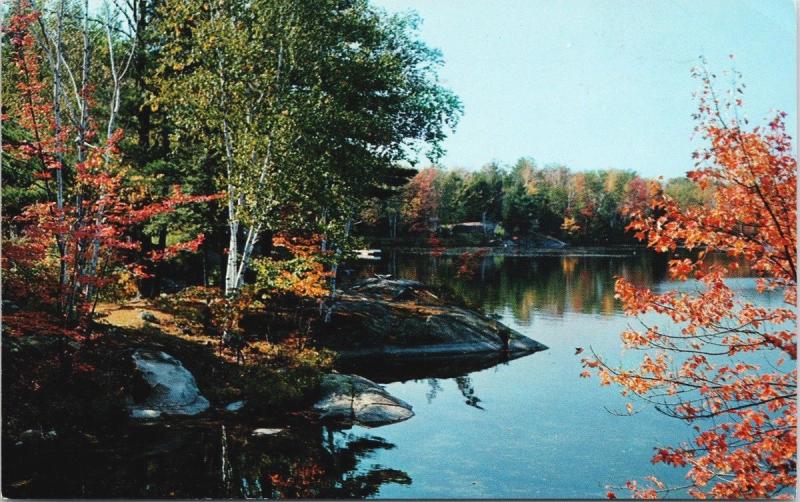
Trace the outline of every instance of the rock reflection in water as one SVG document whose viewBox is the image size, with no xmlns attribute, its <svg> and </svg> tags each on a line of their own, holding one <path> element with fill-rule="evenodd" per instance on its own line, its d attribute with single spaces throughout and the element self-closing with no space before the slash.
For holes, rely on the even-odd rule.
<svg viewBox="0 0 800 502">
<path fill-rule="evenodd" d="M 337 361 L 337 369 L 342 372 L 357 372 L 378 383 L 383 384 L 413 380 L 425 380 L 430 387 L 426 396 L 428 403 L 434 400 L 442 389 L 439 380 L 453 378 L 467 405 L 484 411 L 469 374 L 485 369 L 504 364 L 520 357 L 535 357 L 535 353 L 531 354 L 485 353 L 487 354 L 470 354 L 457 356 L 397 357 L 373 358 L 344 358 Z"/>
<path fill-rule="evenodd" d="M 411 484 L 411 478 L 403 471 L 369 463 L 369 458 L 378 450 L 395 448 L 392 444 L 377 436 L 360 432 L 337 431 L 320 426 L 306 425 L 267 436 L 253 436 L 252 427 L 240 425 L 174 423 L 165 425 L 140 426 L 119 437 L 92 444 L 88 442 L 17 447 L 4 445 L 3 492 L 7 497 L 56 498 L 98 497 L 159 498 L 358 498 L 373 496 L 386 483 Z"/>
<path fill-rule="evenodd" d="M 535 357 L 535 353 L 523 353 L 511 354 L 503 352 L 440 356 L 434 355 L 411 357 L 377 357 L 365 358 L 361 357 L 341 358 L 336 363 L 337 370 L 342 373 L 356 373 L 377 383 L 382 384 L 401 381 L 416 380 L 431 378 L 454 378 L 509 362 L 520 357 Z"/>
</svg>

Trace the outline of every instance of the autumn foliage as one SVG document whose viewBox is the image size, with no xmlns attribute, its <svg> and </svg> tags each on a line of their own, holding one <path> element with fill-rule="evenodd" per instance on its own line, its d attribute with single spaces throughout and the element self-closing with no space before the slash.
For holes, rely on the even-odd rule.
<svg viewBox="0 0 800 502">
<path fill-rule="evenodd" d="M 628 315 L 641 316 L 642 328 L 625 330 L 621 336 L 625 348 L 644 352 L 637 367 L 611 367 L 600 354 L 584 359 L 585 376 L 594 370 L 603 385 L 617 384 L 625 395 L 636 396 L 655 405 L 658 411 L 693 424 L 696 434 L 690 443 L 657 448 L 651 461 L 687 469 L 688 487 L 670 487 L 653 478 L 641 485 L 631 480 L 626 486 L 635 497 L 653 498 L 679 488 L 698 498 L 791 498 L 796 482 L 796 258 L 796 162 L 781 112 L 766 126 L 747 130 L 745 121 L 739 119 L 740 99 L 724 104 L 715 95 L 711 77 L 706 71 L 697 71 L 704 84 L 698 112 L 699 131 L 708 142 L 708 148 L 697 153 L 698 167 L 687 176 L 702 188 L 713 190 L 714 200 L 710 207 L 681 208 L 672 198 L 658 190 L 648 209 L 635 209 L 628 228 L 657 252 L 670 253 L 669 270 L 672 279 L 696 282 L 696 289 L 661 292 L 641 288 L 621 278 L 616 281 L 616 293 Z M 765 302 L 742 296 L 727 278 L 742 265 L 758 275 L 757 292 L 782 301 Z M 708 254 L 722 252 L 730 256 L 729 265 L 706 264 Z M 665 321 L 661 327 L 650 321 L 657 315 Z"/>
<path fill-rule="evenodd" d="M 158 215 L 173 211 L 178 205 L 215 199 L 219 196 L 194 196 L 183 194 L 177 185 L 169 197 L 154 200 L 126 181 L 127 170 L 120 162 L 118 145 L 124 134 L 119 128 L 106 139 L 99 141 L 95 122 L 89 119 L 90 129 L 82 132 L 85 143 L 78 145 L 76 155 L 66 140 L 76 136 L 75 125 L 56 125 L 54 107 L 50 99 L 52 92 L 41 75 L 40 59 L 30 27 L 40 16 L 35 10 L 12 16 L 7 29 L 11 38 L 12 60 L 19 73 L 17 88 L 20 98 L 17 106 L 11 107 L 12 117 L 26 133 L 27 139 L 6 149 L 12 157 L 38 166 L 37 177 L 48 197 L 24 208 L 20 214 L 7 223 L 17 230 L 16 235 L 4 241 L 2 265 L 5 292 L 20 308 L 19 312 L 3 313 L 4 328 L 10 335 L 35 334 L 87 335 L 94 307 L 103 289 L 119 280 L 120 275 L 127 272 L 145 278 L 148 264 L 170 258 L 182 251 L 195 251 L 203 240 L 202 236 L 145 256 L 138 255 L 141 245 L 132 235 L 131 228 Z M 88 86 L 81 90 L 89 107 L 91 90 Z"/>
</svg>

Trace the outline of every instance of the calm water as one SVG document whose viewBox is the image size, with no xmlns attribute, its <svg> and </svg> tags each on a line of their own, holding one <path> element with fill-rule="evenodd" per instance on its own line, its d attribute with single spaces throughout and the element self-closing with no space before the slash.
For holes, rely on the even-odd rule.
<svg viewBox="0 0 800 502">
<path fill-rule="evenodd" d="M 676 444 L 692 437 L 689 427 L 634 401 L 637 414 L 622 417 L 611 414 L 629 402 L 612 389 L 600 388 L 596 380 L 579 378 L 581 356 L 575 354 L 576 347 L 592 348 L 613 363 L 630 357 L 621 351 L 618 335 L 632 320 L 623 316 L 612 292 L 615 275 L 656 288 L 665 287 L 665 264 L 643 255 L 520 257 L 485 257 L 469 278 L 457 276 L 458 258 L 392 254 L 379 263 L 356 266 L 349 278 L 379 272 L 444 286 L 520 332 L 547 345 L 549 350 L 508 362 L 472 361 L 454 365 L 436 363 L 405 368 L 381 364 L 357 364 L 356 372 L 386 384 L 388 391 L 413 405 L 416 416 L 405 422 L 373 429 L 358 427 L 338 432 L 314 425 L 293 424 L 285 434 L 254 439 L 249 431 L 264 424 L 177 421 L 166 425 L 133 428 L 117 441 L 26 458 L 9 470 L 20 483 L 10 495 L 30 496 L 227 497 L 549 498 L 603 498 L 609 485 L 653 474 L 673 486 L 683 485 L 684 471 L 649 464 L 653 446 Z M 744 291 L 753 287 L 751 279 L 736 279 Z"/>
</svg>

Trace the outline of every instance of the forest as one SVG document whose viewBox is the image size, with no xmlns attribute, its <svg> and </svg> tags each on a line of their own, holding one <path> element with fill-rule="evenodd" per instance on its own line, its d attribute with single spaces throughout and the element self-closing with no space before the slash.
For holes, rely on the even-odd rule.
<svg viewBox="0 0 800 502">
<path fill-rule="evenodd" d="M 574 244 L 602 246 L 639 243 L 625 228 L 629 221 L 628 212 L 647 207 L 652 194 L 652 183 L 656 182 L 661 190 L 686 207 L 701 206 L 709 202 L 712 195 L 686 178 L 673 178 L 666 181 L 645 179 L 630 171 L 614 169 L 586 171 L 573 171 L 563 165 L 547 165 L 539 168 L 533 159 L 521 158 L 513 166 L 502 166 L 491 162 L 476 172 L 430 167 L 420 170 L 394 197 L 366 200 L 361 215 L 365 235 L 415 241 L 425 235 L 442 233 L 439 227 L 466 222 L 493 223 L 490 239 L 530 238 L 536 235 L 552 236 Z"/>
<path fill-rule="evenodd" d="M 647 444 L 641 479 L 599 487 L 624 471 L 599 471 L 562 484 L 556 495 L 650 498 L 673 495 L 726 498 L 790 496 L 796 482 L 796 158 L 783 111 L 756 128 L 741 118 L 743 86 L 734 68 L 727 97 L 718 96 L 719 81 L 703 61 L 691 74 L 700 85 L 693 119 L 703 144 L 685 177 L 648 178 L 633 170 L 543 163 L 526 156 L 509 165 L 494 160 L 475 170 L 442 165 L 445 143 L 468 110 L 441 77 L 445 56 L 421 39 L 419 15 L 390 13 L 364 0 L 116 0 L 98 5 L 87 0 L 14 0 L 2 4 L 2 391 L 3 493 L 11 497 L 288 498 L 442 495 L 443 491 L 482 486 L 472 471 L 430 491 L 382 491 L 425 486 L 425 473 L 390 466 L 394 448 L 432 453 L 421 439 L 438 437 L 451 462 L 472 462 L 458 438 L 442 439 L 449 423 L 420 416 L 457 395 L 442 416 L 457 424 L 466 411 L 503 439 L 561 423 L 565 415 L 551 416 L 570 392 L 550 390 L 548 405 L 493 419 L 503 400 L 478 397 L 487 386 L 513 405 L 565 382 L 577 389 L 589 378 L 618 392 L 575 390 L 582 403 L 604 413 L 596 427 L 622 427 L 643 410 L 693 431 L 669 436 L 670 446 Z M 471 497 L 553 495 L 549 492 L 457 492 Z M 564 477 L 576 472 L 572 458 L 548 459 Z M 512 442 L 540 446 L 559 436 L 552 431 Z M 679 472 L 668 484 L 646 470 L 666 466 Z M 524 451 L 504 465 L 535 464 L 538 452 Z M 473 448 L 484 432 L 464 433 Z M 492 385 L 492 374 L 517 375 Z"/>
</svg>

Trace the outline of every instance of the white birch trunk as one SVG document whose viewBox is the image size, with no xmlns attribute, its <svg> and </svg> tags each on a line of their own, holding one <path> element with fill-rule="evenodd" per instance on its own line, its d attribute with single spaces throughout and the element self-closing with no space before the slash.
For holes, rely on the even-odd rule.
<svg viewBox="0 0 800 502">
<path fill-rule="evenodd" d="M 341 249 L 337 246 L 335 260 L 332 266 L 332 272 L 330 297 L 330 304 L 326 309 L 324 321 L 326 323 L 331 321 L 333 309 L 332 308 L 337 288 L 338 262 L 341 253 Z M 349 236 L 352 224 L 352 218 L 348 217 L 345 227 L 345 239 Z"/>
</svg>

